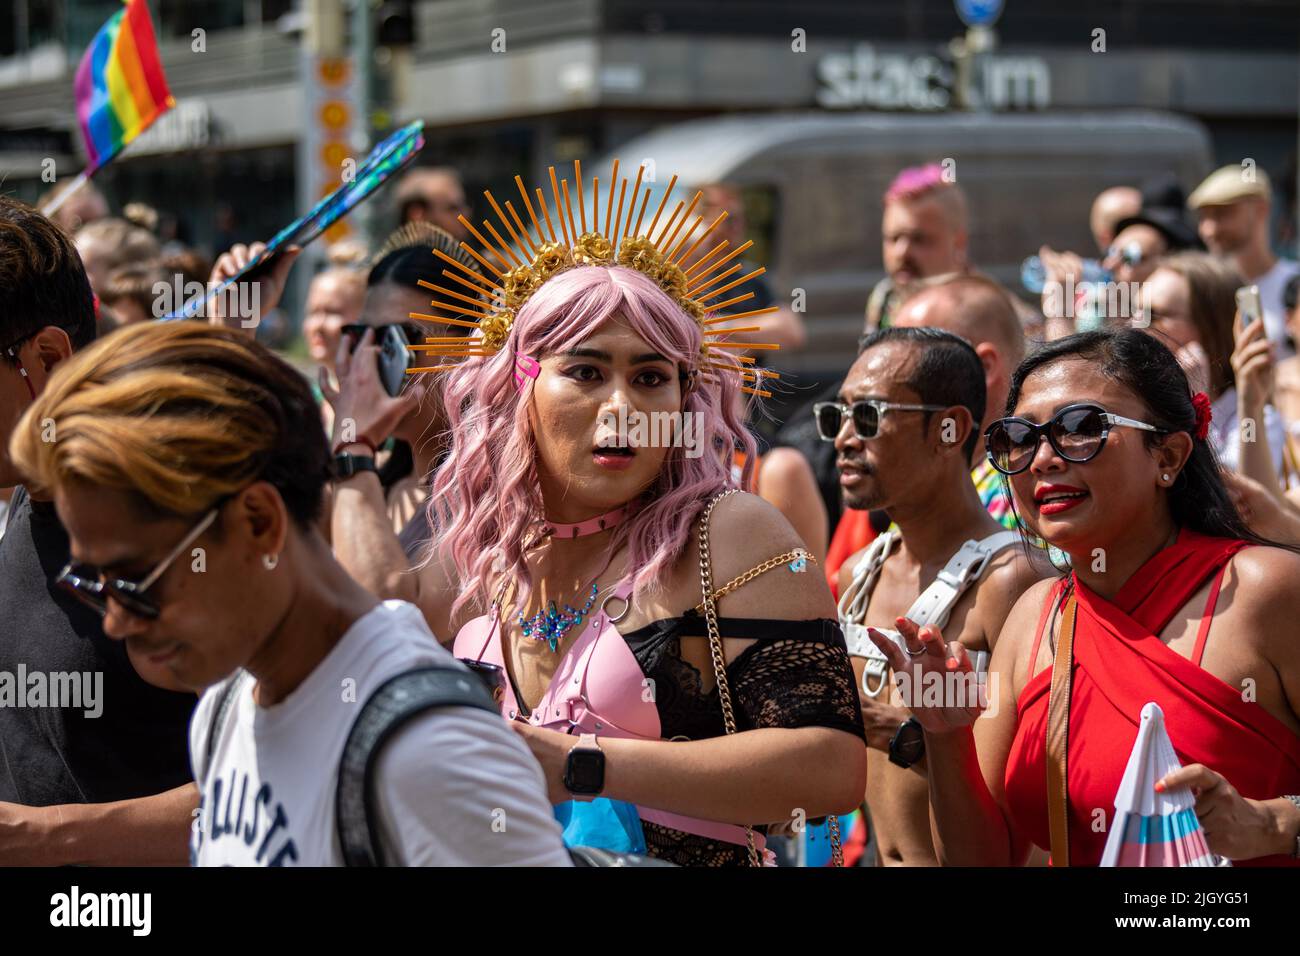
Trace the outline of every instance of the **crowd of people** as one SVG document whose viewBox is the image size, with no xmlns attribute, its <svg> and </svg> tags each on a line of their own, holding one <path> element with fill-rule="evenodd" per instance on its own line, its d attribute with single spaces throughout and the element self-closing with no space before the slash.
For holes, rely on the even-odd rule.
<svg viewBox="0 0 1300 956">
<path fill-rule="evenodd" d="M 101 715 L 63 701 L 16 707 L 0 693 L 0 864 L 564 865 L 635 861 L 680 865 L 1099 865 L 1144 705 L 1158 703 L 1183 767 L 1156 782 L 1157 792 L 1189 793 L 1211 852 L 1235 864 L 1300 864 L 1300 493 L 1300 264 L 1276 257 L 1268 241 L 1272 193 L 1264 172 L 1225 166 L 1187 195 L 1172 181 L 1115 184 L 1080 213 L 1097 250 L 1037 250 L 1045 284 L 1032 303 L 979 268 L 964 191 L 936 164 L 901 170 L 883 197 L 881 283 L 863 291 L 865 322 L 852 365 L 766 437 L 752 422 L 765 396 L 784 387 L 779 352 L 803 347 L 807 324 L 748 262 L 743 194 L 728 183 L 699 184 L 665 221 L 633 202 L 610 229 L 617 173 L 589 205 L 580 167 L 517 205 L 485 195 L 498 222 L 477 224 L 455 169 L 417 168 L 394 189 L 400 226 L 373 250 L 351 239 L 333 245 L 310 281 L 299 324 L 307 358 L 292 364 L 219 308 L 203 320 L 160 321 L 156 284 L 224 282 L 261 249 L 236 243 L 213 258 L 159 235 L 157 212 L 133 203 L 117 218 L 93 186 L 68 199 L 54 219 L 0 196 L 0 563 L 0 673 L 102 676 Z M 255 280 L 263 313 L 280 306 L 296 254 Z M 635 417 L 680 423 L 665 441 L 617 425 Z"/>
</svg>

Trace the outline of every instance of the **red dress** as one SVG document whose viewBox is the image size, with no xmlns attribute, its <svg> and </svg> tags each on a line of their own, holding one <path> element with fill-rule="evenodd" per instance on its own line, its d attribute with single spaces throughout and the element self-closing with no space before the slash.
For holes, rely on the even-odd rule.
<svg viewBox="0 0 1300 956">
<path fill-rule="evenodd" d="M 1067 759 L 1070 859 L 1073 866 L 1096 866 L 1100 861 L 1108 833 L 1095 826 L 1097 808 L 1104 810 L 1106 827 L 1113 822 L 1115 797 L 1135 739 L 1142 707 L 1151 700 L 1162 708 L 1170 738 L 1182 764 L 1201 763 L 1223 775 L 1245 798 L 1268 799 L 1300 792 L 1300 737 L 1256 703 L 1244 701 L 1242 688 L 1232 687 L 1199 666 L 1224 571 L 1231 556 L 1249 544 L 1244 541 L 1209 537 L 1183 529 L 1174 544 L 1155 555 L 1127 581 L 1112 603 L 1075 581 L 1078 603 L 1074 641 L 1074 663 Z M 1050 848 L 1045 743 L 1051 673 L 1050 666 L 1029 680 L 1017 702 L 1018 724 L 1004 777 L 1007 808 L 1018 829 L 1042 849 Z M 1158 636 L 1170 620 L 1211 576 L 1215 576 L 1191 660 L 1169 649 Z M 1044 608 L 1030 661 L 1036 660 L 1048 611 L 1061 596 L 1064 580 L 1052 591 Z M 1287 856 L 1271 856 L 1234 865 L 1296 865 L 1300 862 Z M 1230 640 L 1233 635 L 1218 633 L 1215 639 Z"/>
</svg>

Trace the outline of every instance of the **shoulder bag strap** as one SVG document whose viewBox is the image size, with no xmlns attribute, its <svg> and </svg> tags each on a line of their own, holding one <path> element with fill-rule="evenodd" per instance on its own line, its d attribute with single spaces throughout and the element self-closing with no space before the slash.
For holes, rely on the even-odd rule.
<svg viewBox="0 0 1300 956">
<path fill-rule="evenodd" d="M 238 671 L 221 692 L 209 723 L 207 739 L 205 743 L 204 762 L 202 767 L 197 769 L 197 781 L 201 790 L 205 788 L 207 777 L 210 771 L 218 740 L 236 696 L 237 691 L 244 679 L 244 671 Z"/>
<path fill-rule="evenodd" d="M 1077 609 L 1077 597 L 1071 592 L 1065 604 L 1053 667 L 1049 696 L 1046 747 L 1047 790 L 1052 866 L 1069 867 L 1068 796 L 1068 745 L 1070 702 L 1072 686 L 1073 642 Z"/>
</svg>

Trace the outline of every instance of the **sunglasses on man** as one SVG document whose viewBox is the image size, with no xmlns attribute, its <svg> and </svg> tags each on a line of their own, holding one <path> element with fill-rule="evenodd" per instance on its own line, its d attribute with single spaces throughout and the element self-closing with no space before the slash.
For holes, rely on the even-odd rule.
<svg viewBox="0 0 1300 956">
<path fill-rule="evenodd" d="M 414 322 L 403 322 L 374 326 L 358 323 L 351 323 L 342 326 L 340 331 L 342 335 L 348 338 L 350 351 L 355 352 L 366 331 L 374 331 L 373 342 L 378 345 L 382 343 L 389 329 L 397 329 L 401 331 L 408 345 L 422 343 L 425 337 L 432 334 Z"/>
<path fill-rule="evenodd" d="M 839 434 L 846 418 L 852 421 L 855 435 L 860 439 L 869 440 L 878 436 L 882 417 L 888 411 L 942 411 L 947 406 L 893 403 L 875 399 L 864 399 L 848 404 L 836 402 L 820 402 L 814 404 L 813 411 L 819 435 L 825 441 L 834 442 Z"/>
<path fill-rule="evenodd" d="M 86 564 L 68 563 L 54 582 L 103 616 L 107 613 L 108 596 L 130 613 L 141 618 L 152 620 L 160 615 L 160 607 L 145 594 L 185 549 L 197 539 L 215 520 L 221 508 L 220 502 L 210 510 L 154 569 L 142 579 L 135 581 L 123 578 L 104 578 L 102 570 Z"/>
<path fill-rule="evenodd" d="M 30 377 L 18 353 L 18 348 L 33 336 L 30 335 L 22 339 L 0 348 L 0 352 L 8 355 L 16 364 L 17 370 L 24 381 L 31 397 L 35 401 L 36 394 Z"/>
<path fill-rule="evenodd" d="M 1065 407 L 1045 423 L 1039 424 L 1017 417 L 1002 418 L 992 423 L 985 432 L 986 456 L 995 469 L 1006 475 L 1020 474 L 1030 466 L 1044 437 L 1060 458 L 1073 463 L 1084 463 L 1097 456 L 1104 447 L 1111 428 L 1118 426 L 1165 434 L 1167 430 L 1136 420 L 1112 414 L 1096 404 L 1080 403 Z"/>
<path fill-rule="evenodd" d="M 1142 263 L 1144 257 L 1141 245 L 1136 242 L 1131 242 L 1121 246 L 1114 244 L 1108 248 L 1104 257 L 1106 260 L 1114 257 L 1118 259 L 1118 264 L 1136 267 Z"/>
</svg>

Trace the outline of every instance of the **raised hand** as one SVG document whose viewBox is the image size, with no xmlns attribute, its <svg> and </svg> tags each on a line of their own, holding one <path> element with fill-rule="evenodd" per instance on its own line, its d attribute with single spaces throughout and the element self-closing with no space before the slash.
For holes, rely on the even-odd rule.
<svg viewBox="0 0 1300 956">
<path fill-rule="evenodd" d="M 939 629 L 930 625 L 920 627 L 906 618 L 897 618 L 897 624 L 906 652 L 897 643 L 875 628 L 867 628 L 870 638 L 888 659 L 904 701 L 928 733 L 945 733 L 970 726 L 984 710 L 986 703 L 972 664 L 963 645 L 958 642 L 945 642 Z"/>
<path fill-rule="evenodd" d="M 1238 316 L 1233 323 L 1235 347 L 1230 359 L 1241 406 L 1254 412 L 1260 411 L 1269 399 L 1273 390 L 1274 366 L 1271 344 L 1266 335 L 1263 321 L 1255 320 L 1242 329 Z"/>
<path fill-rule="evenodd" d="M 224 292 L 213 297 L 208 304 L 208 318 L 211 324 L 248 330 L 254 330 L 264 315 L 276 307 L 282 297 L 292 265 L 302 250 L 298 247 L 290 247 L 284 251 L 268 272 L 259 278 L 237 283 Z M 255 242 L 250 245 L 236 244 L 217 258 L 209 279 L 209 290 L 234 276 L 265 249 L 265 243 Z"/>
<path fill-rule="evenodd" d="M 353 352 L 348 336 L 342 336 L 336 358 L 336 368 L 339 385 L 337 390 L 331 387 L 326 370 L 321 368 L 319 382 L 324 399 L 330 404 L 334 412 L 333 447 L 337 448 L 356 441 L 376 448 L 390 437 L 401 421 L 418 409 L 423 389 L 416 383 L 409 383 L 398 398 L 391 397 L 381 383 L 378 370 L 379 347 L 374 343 L 374 329 L 367 329 Z"/>
</svg>

